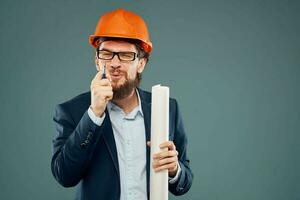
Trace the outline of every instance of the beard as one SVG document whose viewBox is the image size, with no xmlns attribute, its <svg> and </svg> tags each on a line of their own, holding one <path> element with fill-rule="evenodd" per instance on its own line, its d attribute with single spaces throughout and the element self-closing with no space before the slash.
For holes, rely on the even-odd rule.
<svg viewBox="0 0 300 200">
<path fill-rule="evenodd" d="M 113 88 L 113 96 L 112 100 L 119 100 L 125 98 L 130 95 L 133 91 L 135 89 L 140 85 L 141 78 L 141 74 L 139 73 L 137 73 L 135 79 L 129 79 L 127 73 L 124 74 L 125 80 L 125 81 L 122 85 L 114 87 Z"/>
</svg>

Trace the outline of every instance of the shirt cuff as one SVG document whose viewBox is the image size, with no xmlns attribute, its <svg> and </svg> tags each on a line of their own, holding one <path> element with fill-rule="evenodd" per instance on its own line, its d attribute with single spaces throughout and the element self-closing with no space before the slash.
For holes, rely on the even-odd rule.
<svg viewBox="0 0 300 200">
<path fill-rule="evenodd" d="M 88 114 L 90 118 L 93 122 L 95 124 L 99 126 L 101 126 L 104 120 L 105 116 L 105 111 L 102 116 L 103 117 L 97 117 L 93 112 L 91 108 L 89 106 L 88 110 Z"/>
<path fill-rule="evenodd" d="M 177 172 L 175 176 L 176 177 L 170 178 L 169 176 L 169 183 L 172 184 L 176 182 L 179 178 L 179 176 L 181 172 L 181 168 L 178 162 L 177 166 L 178 166 Z"/>
</svg>

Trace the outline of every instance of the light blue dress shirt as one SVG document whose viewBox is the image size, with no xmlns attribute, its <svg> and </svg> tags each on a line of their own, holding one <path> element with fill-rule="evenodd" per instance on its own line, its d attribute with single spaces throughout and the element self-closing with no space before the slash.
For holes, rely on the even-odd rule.
<svg viewBox="0 0 300 200">
<path fill-rule="evenodd" d="M 110 101 L 108 102 L 107 107 L 111 122 L 116 145 L 118 155 L 119 169 L 120 173 L 121 195 L 120 200 L 147 200 L 146 159 L 146 142 L 144 121 L 143 110 L 142 112 L 141 101 L 137 90 L 136 92 L 138 97 L 138 106 L 133 109 L 129 114 L 125 114 L 122 109 Z M 96 117 L 90 107 L 88 110 L 88 114 L 92 121 L 100 127 L 105 117 L 105 112 L 102 117 Z M 178 170 L 176 176 L 173 178 L 169 178 L 169 183 L 175 183 L 178 179 L 181 170 L 178 164 Z"/>
</svg>

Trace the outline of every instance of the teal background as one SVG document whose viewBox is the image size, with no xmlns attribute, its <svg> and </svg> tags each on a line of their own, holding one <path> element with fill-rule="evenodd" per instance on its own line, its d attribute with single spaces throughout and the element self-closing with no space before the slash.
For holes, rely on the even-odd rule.
<svg viewBox="0 0 300 200">
<path fill-rule="evenodd" d="M 189 143 L 188 150 L 194 175 L 194 183 L 188 195 L 176 198 L 170 194 L 170 199 L 193 200 L 300 200 L 300 194 L 300 104 L 300 21 L 300 1 L 277 0 L 225 1 L 208 0 L 204 1 L 147 1 L 127 0 L 121 1 L 29 0 L 25 1 L 1 0 L 0 5 L 0 111 L 0 187 L 1 199 L 9 200 L 58 199 L 73 199 L 75 190 L 61 187 L 54 179 L 50 171 L 51 149 L 51 141 L 55 134 L 52 117 L 55 105 L 89 89 L 90 83 L 96 71 L 94 65 L 94 52 L 88 43 L 88 36 L 93 33 L 99 16 L 105 12 L 121 7 L 137 12 L 147 21 L 154 47 L 153 53 L 143 76 L 142 88 L 150 90 L 152 85 L 159 83 L 169 86 L 171 93 L 179 102 L 188 134 Z"/>
</svg>

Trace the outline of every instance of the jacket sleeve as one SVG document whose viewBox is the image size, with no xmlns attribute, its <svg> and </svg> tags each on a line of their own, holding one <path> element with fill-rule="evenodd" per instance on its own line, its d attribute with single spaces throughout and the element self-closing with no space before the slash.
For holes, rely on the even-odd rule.
<svg viewBox="0 0 300 200">
<path fill-rule="evenodd" d="M 174 183 L 169 183 L 169 191 L 173 194 L 177 196 L 185 194 L 190 188 L 192 184 L 193 178 L 193 174 L 190 168 L 190 161 L 187 155 L 187 138 L 182 119 L 176 100 L 175 101 L 175 106 L 176 110 L 175 115 L 175 128 L 174 141 L 173 141 L 179 154 L 178 155 L 178 161 L 181 168 L 181 172 L 179 177 L 177 181 Z"/>
<path fill-rule="evenodd" d="M 53 118 L 55 125 L 56 132 L 57 134 L 53 141 L 53 153 L 51 163 L 51 167 L 52 173 L 55 178 L 62 186 L 67 187 L 71 187 L 77 185 L 82 178 L 89 163 L 91 159 L 96 145 L 102 132 L 101 129 L 103 127 L 95 125 L 89 117 L 87 110 L 83 115 L 79 122 L 76 124 L 72 118 L 70 112 L 67 112 L 67 108 L 62 104 L 57 106 L 56 105 L 55 113 Z"/>
</svg>

